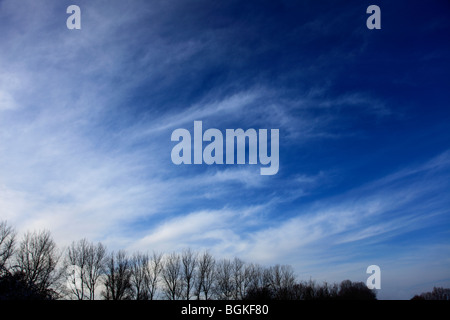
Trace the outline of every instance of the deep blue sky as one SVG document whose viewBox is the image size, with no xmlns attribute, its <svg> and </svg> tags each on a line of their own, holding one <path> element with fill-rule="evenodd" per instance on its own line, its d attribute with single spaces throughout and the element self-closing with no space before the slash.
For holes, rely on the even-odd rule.
<svg viewBox="0 0 450 320">
<path fill-rule="evenodd" d="M 236 257 L 263 264 L 292 264 L 299 279 L 366 281 L 366 267 L 375 263 L 382 268 L 382 287 L 378 297 L 407 299 L 434 286 L 450 287 L 450 178 L 450 41 L 450 3 L 444 0 L 422 1 L 188 1 L 105 1 L 0 0 L 0 218 L 23 230 L 49 228 L 61 246 L 82 238 L 103 242 L 111 249 L 174 251 L 189 247 L 195 250 L 210 249 L 217 257 Z M 171 160 L 171 132 L 179 127 L 192 131 L 195 119 L 203 121 L 203 128 L 280 129 L 280 170 L 275 176 L 260 176 L 259 165 L 174 165 Z M 81 6 L 82 30 L 66 29 L 66 7 L 72 4 Z M 381 8 L 381 30 L 366 29 L 366 8 L 373 3 Z"/>
</svg>

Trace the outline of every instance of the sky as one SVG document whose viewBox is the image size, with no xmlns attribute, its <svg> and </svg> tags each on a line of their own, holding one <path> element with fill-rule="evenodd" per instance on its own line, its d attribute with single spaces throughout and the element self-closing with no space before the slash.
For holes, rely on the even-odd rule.
<svg viewBox="0 0 450 320">
<path fill-rule="evenodd" d="M 239 258 L 264 265 L 291 264 L 299 280 L 338 282 L 347 279 L 366 282 L 368 265 L 379 265 L 381 273 L 380 299 L 406 299 L 437 286 L 450 287 L 450 41 L 450 2 L 443 0 L 419 1 L 343 1 L 263 0 L 259 1 L 159 0 L 0 0 L 0 218 L 20 231 L 49 229 L 60 248 L 83 238 L 104 243 L 111 250 L 174 252 L 187 248 L 209 251 L 219 258 Z M 194 121 L 202 121 L 203 129 L 279 129 L 279 169 L 276 175 L 260 175 L 261 164 L 176 165 L 171 161 L 172 132 L 181 127 L 193 133 Z M 74 4 L 81 8 L 81 30 L 68 30 L 66 7 Z M 381 9 L 381 29 L 368 30 L 366 8 L 374 3 Z"/>
</svg>

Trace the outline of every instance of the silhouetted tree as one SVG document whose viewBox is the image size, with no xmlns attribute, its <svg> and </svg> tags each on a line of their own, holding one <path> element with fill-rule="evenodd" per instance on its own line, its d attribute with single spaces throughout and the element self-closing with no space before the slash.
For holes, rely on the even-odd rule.
<svg viewBox="0 0 450 320">
<path fill-rule="evenodd" d="M 156 298 L 156 295 L 159 281 L 162 270 L 163 269 L 162 254 L 154 252 L 153 252 L 152 256 L 150 260 L 150 267 L 147 288 L 148 286 L 148 289 L 149 299 L 152 300 Z"/>
<path fill-rule="evenodd" d="M 131 260 L 131 282 L 133 293 L 133 298 L 137 300 L 152 300 L 154 299 L 158 288 L 157 288 L 162 268 L 162 255 L 154 252 L 152 256 L 138 252 L 134 254 Z"/>
<path fill-rule="evenodd" d="M 416 295 L 410 300 L 450 300 L 450 288 L 436 287 L 434 287 L 432 291 L 433 292 L 429 292 L 421 293 L 420 295 Z"/>
<path fill-rule="evenodd" d="M 52 292 L 52 297 L 59 293 L 63 273 L 63 269 L 58 270 L 57 266 L 61 256 L 57 249 L 56 244 L 51 237 L 50 232 L 46 231 L 42 231 L 37 233 L 26 233 L 20 244 L 16 257 L 15 273 L 20 274 L 23 280 L 31 287 L 35 288 L 44 295 L 49 292 Z"/>
<path fill-rule="evenodd" d="M 180 256 L 176 253 L 171 253 L 164 261 L 164 266 L 162 272 L 162 276 L 164 283 L 163 291 L 167 299 L 172 300 L 177 300 L 182 297 L 183 289 L 183 285 L 181 265 L 181 261 Z"/>
<path fill-rule="evenodd" d="M 242 299 L 245 294 L 246 289 L 245 272 L 245 262 L 238 258 L 234 258 L 232 266 L 233 280 L 233 299 L 238 300 Z"/>
<path fill-rule="evenodd" d="M 9 262 L 14 253 L 15 247 L 16 233 L 12 227 L 8 226 L 6 221 L 2 221 L 0 224 L 0 277 L 9 267 L 8 262 Z"/>
<path fill-rule="evenodd" d="M 107 253 L 107 249 L 103 244 L 99 243 L 95 245 L 91 243 L 88 256 L 86 268 L 86 285 L 89 291 L 89 299 L 94 301 L 95 297 L 95 292 L 99 283 L 101 278 L 104 274 L 106 266 Z"/>
<path fill-rule="evenodd" d="M 434 287 L 432 293 L 433 300 L 450 300 L 450 289 L 446 289 L 442 287 Z"/>
<path fill-rule="evenodd" d="M 273 290 L 272 290 L 268 287 L 253 287 L 248 290 L 246 294 L 243 298 L 243 300 L 273 300 L 275 299 Z"/>
<path fill-rule="evenodd" d="M 213 287 L 214 282 L 215 270 L 215 260 L 213 256 L 208 252 L 204 252 L 198 259 L 198 264 L 196 281 L 195 288 L 195 293 L 197 300 L 201 300 L 201 294 L 203 291 L 204 299 L 206 300 L 210 299 L 210 293 Z"/>
<path fill-rule="evenodd" d="M 291 266 L 283 265 L 276 265 L 269 268 L 266 273 L 266 281 L 268 281 L 269 286 L 274 294 L 276 299 L 284 300 L 291 299 L 292 289 L 295 283 L 295 277 L 294 272 Z"/>
<path fill-rule="evenodd" d="M 322 285 L 318 285 L 314 280 L 310 280 L 307 282 L 301 282 L 294 285 L 292 289 L 292 299 L 297 300 L 332 300 L 337 299 L 339 286 L 336 284 L 330 285 L 326 282 Z"/>
<path fill-rule="evenodd" d="M 375 292 L 367 287 L 363 282 L 353 282 L 349 280 L 343 280 L 339 286 L 338 299 L 343 300 L 375 300 L 376 296 Z"/>
<path fill-rule="evenodd" d="M 96 245 L 85 239 L 83 239 L 77 242 L 73 242 L 67 250 L 65 260 L 66 280 L 69 294 L 79 300 L 95 300 L 95 292 L 99 282 L 100 277 L 104 274 L 105 270 L 106 256 L 107 254 L 105 246 L 100 243 Z"/>
<path fill-rule="evenodd" d="M 195 286 L 196 277 L 197 275 L 196 271 L 197 265 L 197 254 L 193 252 L 189 249 L 182 251 L 181 260 L 182 268 L 183 290 L 184 292 L 182 297 L 186 300 L 190 300 L 192 292 Z"/>
<path fill-rule="evenodd" d="M 0 278 L 0 301 L 5 300 L 53 300 L 53 290 L 47 290 L 43 291 L 32 283 L 26 281 L 24 274 L 19 272 L 11 273 L 7 270 L 3 270 L 5 271 Z"/>
<path fill-rule="evenodd" d="M 107 260 L 106 265 L 105 290 L 103 293 L 104 298 L 107 300 L 129 300 L 132 298 L 131 279 L 130 261 L 125 251 L 121 250 L 114 254 L 114 252 L 110 254 Z"/>
<path fill-rule="evenodd" d="M 88 243 L 86 239 L 82 239 L 77 243 L 73 242 L 72 245 L 68 248 L 66 257 L 64 262 L 66 267 L 66 277 L 68 285 L 69 294 L 73 295 L 76 299 L 81 300 L 85 299 L 85 276 L 87 259 Z"/>
<path fill-rule="evenodd" d="M 244 276 L 245 282 L 246 292 L 244 296 L 246 295 L 248 291 L 253 290 L 264 287 L 263 282 L 263 277 L 264 271 L 263 267 L 257 264 L 251 263 L 245 265 Z"/>
<path fill-rule="evenodd" d="M 327 282 L 323 282 L 325 283 L 317 289 L 315 295 L 316 299 L 321 300 L 333 300 L 337 298 L 339 289 L 338 285 L 336 284 L 329 285 Z"/>
<path fill-rule="evenodd" d="M 265 286 L 249 289 L 244 299 L 249 300 L 337 300 L 372 300 L 376 299 L 376 294 L 361 282 L 352 282 L 348 280 L 343 281 L 339 286 L 336 284 L 330 285 L 325 281 L 323 285 L 319 285 L 315 282 L 311 280 L 307 282 L 293 283 L 289 280 L 289 285 L 273 286 Z M 276 270 L 272 269 L 272 273 L 277 274 Z M 291 274 L 288 271 L 286 275 Z"/>
<path fill-rule="evenodd" d="M 233 266 L 232 262 L 228 259 L 223 259 L 217 263 L 215 273 L 215 293 L 218 299 L 223 300 L 228 300 L 232 299 L 234 290 L 233 273 Z"/>
<path fill-rule="evenodd" d="M 149 292 L 148 288 L 150 273 L 150 269 L 149 258 L 148 254 L 143 254 L 138 252 L 134 254 L 131 260 L 131 282 L 133 293 L 134 299 L 139 300 L 149 300 Z"/>
</svg>

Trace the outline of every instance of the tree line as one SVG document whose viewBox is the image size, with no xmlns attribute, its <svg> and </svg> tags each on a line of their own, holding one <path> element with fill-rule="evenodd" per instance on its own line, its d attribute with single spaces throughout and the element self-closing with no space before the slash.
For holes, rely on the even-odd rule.
<svg viewBox="0 0 450 320">
<path fill-rule="evenodd" d="M 450 288 L 436 287 L 435 286 L 431 292 L 424 292 L 418 295 L 414 295 L 414 297 L 410 300 L 450 300 Z"/>
<path fill-rule="evenodd" d="M 312 300 L 335 299 L 376 299 L 376 294 L 363 283 L 345 280 L 338 284 L 319 284 L 314 281 L 297 281 L 292 267 L 288 265 L 276 265 L 268 267 L 253 263 L 248 263 L 238 258 L 230 259 L 216 259 L 209 251 L 195 252 L 190 249 L 168 254 L 135 252 L 130 254 L 123 250 L 109 252 L 102 243 L 94 243 L 84 239 L 74 242 L 64 250 L 59 250 L 49 231 L 27 232 L 19 242 L 15 230 L 5 222 L 0 222 L 0 300 L 11 299 L 26 299 L 43 300 L 60 299 L 93 300 L 99 299 L 114 300 L 154 300 L 158 299 L 179 300 Z"/>
</svg>

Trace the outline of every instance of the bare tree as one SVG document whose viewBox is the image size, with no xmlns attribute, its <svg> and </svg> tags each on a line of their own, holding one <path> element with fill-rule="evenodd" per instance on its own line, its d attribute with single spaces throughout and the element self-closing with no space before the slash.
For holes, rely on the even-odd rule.
<svg viewBox="0 0 450 320">
<path fill-rule="evenodd" d="M 295 283 L 295 277 L 294 272 L 291 266 L 285 265 L 276 265 L 269 268 L 266 274 L 268 283 L 270 287 L 274 292 L 277 298 L 289 299 L 288 295 L 293 290 L 291 290 Z"/>
<path fill-rule="evenodd" d="M 286 289 L 290 289 L 294 285 L 296 280 L 295 273 L 291 265 L 282 265 L 278 268 L 280 268 L 280 272 L 281 276 L 280 275 L 281 283 L 281 287 Z"/>
<path fill-rule="evenodd" d="M 244 279 L 245 283 L 244 286 L 246 291 L 245 295 L 250 290 L 255 290 L 255 289 L 263 287 L 263 269 L 260 265 L 251 263 L 250 264 L 246 264 L 244 270 Z"/>
<path fill-rule="evenodd" d="M 261 287 L 264 288 L 268 288 L 272 287 L 273 280 L 272 279 L 272 270 L 271 268 L 263 267 L 261 272 Z"/>
<path fill-rule="evenodd" d="M 95 292 L 102 276 L 103 276 L 106 267 L 107 251 L 106 247 L 103 244 L 99 243 L 96 245 L 92 244 L 90 245 L 88 257 L 86 267 L 86 286 L 89 291 L 89 299 L 94 301 L 95 297 Z"/>
<path fill-rule="evenodd" d="M 96 246 L 85 239 L 83 239 L 77 242 L 75 242 L 68 248 L 65 260 L 66 272 L 66 278 L 68 285 L 70 294 L 79 300 L 83 300 L 87 299 L 91 300 L 95 300 L 95 292 L 101 276 L 104 272 L 106 260 L 106 248 L 99 242 Z"/>
<path fill-rule="evenodd" d="M 2 221 L 0 224 L 0 275 L 8 269 L 8 265 L 9 261 L 13 255 L 15 248 L 16 232 L 12 227 L 8 226 L 6 221 Z"/>
<path fill-rule="evenodd" d="M 323 300 L 328 300 L 335 299 L 338 295 L 338 285 L 335 283 L 330 285 L 329 283 L 325 281 L 322 286 L 319 287 L 316 291 L 316 299 Z M 297 298 L 294 295 L 293 299 Z"/>
<path fill-rule="evenodd" d="M 164 286 L 163 290 L 166 296 L 170 300 L 177 300 L 181 298 L 182 294 L 182 285 L 183 287 L 182 278 L 181 261 L 180 256 L 176 253 L 172 253 L 165 259 L 164 263 L 164 267 L 162 271 L 162 277 L 164 282 Z"/>
<path fill-rule="evenodd" d="M 131 283 L 133 291 L 133 295 L 136 300 L 148 300 L 149 298 L 148 288 L 149 278 L 150 271 L 149 258 L 148 254 L 143 254 L 138 252 L 134 254 L 131 260 Z"/>
<path fill-rule="evenodd" d="M 59 281 L 62 277 L 62 270 L 58 270 L 57 266 L 61 256 L 57 249 L 56 244 L 51 237 L 50 232 L 46 231 L 42 231 L 37 233 L 26 233 L 19 247 L 16 257 L 16 271 L 22 274 L 24 281 L 29 284 L 33 284 L 40 292 L 46 292 L 55 295 L 60 289 L 60 283 Z"/>
<path fill-rule="evenodd" d="M 450 288 L 437 287 L 433 287 L 433 290 L 430 292 L 424 292 L 419 295 L 416 294 L 411 300 L 450 300 Z"/>
<path fill-rule="evenodd" d="M 205 251 L 198 260 L 198 264 L 197 273 L 195 288 L 195 293 L 197 300 L 201 300 L 201 293 L 203 292 L 205 301 L 206 300 L 210 299 L 210 293 L 213 287 L 214 282 L 215 278 L 215 260 L 213 256 L 209 252 Z"/>
<path fill-rule="evenodd" d="M 148 277 L 148 282 L 147 286 L 148 290 L 148 299 L 151 300 L 155 299 L 156 297 L 157 290 L 161 272 L 162 272 L 163 266 L 162 258 L 162 254 L 161 254 L 154 252 L 150 260 L 150 267 Z"/>
<path fill-rule="evenodd" d="M 130 261 L 125 251 L 121 250 L 116 253 L 111 253 L 107 259 L 106 268 L 107 273 L 105 279 L 105 290 L 103 293 L 105 300 L 127 300 L 131 299 L 131 278 Z"/>
<path fill-rule="evenodd" d="M 223 259 L 216 265 L 215 280 L 216 280 L 215 287 L 215 293 L 219 300 L 228 300 L 232 299 L 234 290 L 233 275 L 233 267 L 232 262 L 228 259 Z"/>
<path fill-rule="evenodd" d="M 193 252 L 189 249 L 182 251 L 181 261 L 182 263 L 182 271 L 183 287 L 184 291 L 183 298 L 186 300 L 190 300 L 192 291 L 194 287 L 196 275 L 197 259 L 197 254 Z"/>
<path fill-rule="evenodd" d="M 341 300 L 376 300 L 376 291 L 373 289 L 369 289 L 365 283 L 361 282 L 353 282 L 349 280 L 345 280 L 340 283 L 339 287 L 338 296 L 337 298 Z"/>
<path fill-rule="evenodd" d="M 245 268 L 245 262 L 238 258 L 234 258 L 232 267 L 233 275 L 233 290 L 234 288 L 233 297 L 236 301 L 242 299 L 245 294 L 245 289 L 246 291 L 245 284 L 245 276 L 244 272 Z"/>
<path fill-rule="evenodd" d="M 86 239 L 82 239 L 77 243 L 73 242 L 67 251 L 66 257 L 64 262 L 66 267 L 66 277 L 69 293 L 79 300 L 85 300 L 85 277 L 88 249 L 88 243 Z"/>
<path fill-rule="evenodd" d="M 130 284 L 132 298 L 139 300 L 153 300 L 156 294 L 158 282 L 162 267 L 162 255 L 154 253 L 151 257 L 146 253 L 136 252 L 130 260 Z"/>
</svg>

